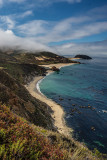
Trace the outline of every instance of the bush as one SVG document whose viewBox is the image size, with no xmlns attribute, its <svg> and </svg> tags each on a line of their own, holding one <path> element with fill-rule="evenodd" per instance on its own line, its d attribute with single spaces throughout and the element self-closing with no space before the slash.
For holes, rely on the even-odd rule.
<svg viewBox="0 0 107 160">
<path fill-rule="evenodd" d="M 52 145 L 48 139 L 41 134 L 36 132 L 33 128 L 29 126 L 28 122 L 23 119 L 19 117 L 14 115 L 6 106 L 1 106 L 0 104 L 0 159 L 6 160 L 10 159 L 11 160 L 13 159 L 18 160 L 20 159 L 21 160 L 27 159 L 36 160 L 36 159 L 43 160 L 51 159 L 58 160 L 66 159 L 65 152 L 61 151 L 59 147 L 55 145 Z"/>
</svg>

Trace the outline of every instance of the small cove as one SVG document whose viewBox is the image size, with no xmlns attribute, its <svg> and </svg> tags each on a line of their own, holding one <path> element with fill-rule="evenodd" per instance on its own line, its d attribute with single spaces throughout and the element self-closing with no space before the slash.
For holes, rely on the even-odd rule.
<svg viewBox="0 0 107 160">
<path fill-rule="evenodd" d="M 65 119 L 68 126 L 74 129 L 73 137 L 78 140 L 85 143 L 91 149 L 97 148 L 100 152 L 106 153 L 107 143 L 107 105 L 106 101 L 107 97 L 107 59 L 105 58 L 93 58 L 93 60 L 89 61 L 90 60 L 82 61 L 86 64 L 68 66 L 61 68 L 60 72 L 58 73 L 55 72 L 47 76 L 41 81 L 40 86 L 40 90 L 44 95 L 58 103 L 62 106 L 66 114 L 65 115 Z"/>
</svg>

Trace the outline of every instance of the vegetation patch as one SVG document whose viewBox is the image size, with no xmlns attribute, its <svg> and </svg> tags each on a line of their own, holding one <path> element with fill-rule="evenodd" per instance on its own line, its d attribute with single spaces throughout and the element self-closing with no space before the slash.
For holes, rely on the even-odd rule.
<svg viewBox="0 0 107 160">
<path fill-rule="evenodd" d="M 21 118 L 11 113 L 9 108 L 3 105 L 0 105 L 0 159 L 6 160 L 9 159 L 21 159 L 19 160 L 27 159 L 36 160 L 34 159 L 44 160 L 49 159 L 58 160 L 62 160 L 67 158 L 66 156 L 66 152 L 61 151 L 59 147 L 50 143 L 48 139 L 41 134 L 40 133 L 36 133 L 33 128 L 29 126 L 28 122 Z"/>
</svg>

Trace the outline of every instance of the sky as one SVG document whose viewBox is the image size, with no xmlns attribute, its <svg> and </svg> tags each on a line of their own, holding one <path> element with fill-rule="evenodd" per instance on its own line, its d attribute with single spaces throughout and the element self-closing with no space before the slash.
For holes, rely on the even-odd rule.
<svg viewBox="0 0 107 160">
<path fill-rule="evenodd" d="M 34 50 L 45 50 L 55 52 L 59 54 L 65 55 L 86 54 L 91 54 L 89 55 L 98 54 L 107 55 L 107 0 L 0 0 L 0 47 L 20 47 L 21 49 Z"/>
</svg>

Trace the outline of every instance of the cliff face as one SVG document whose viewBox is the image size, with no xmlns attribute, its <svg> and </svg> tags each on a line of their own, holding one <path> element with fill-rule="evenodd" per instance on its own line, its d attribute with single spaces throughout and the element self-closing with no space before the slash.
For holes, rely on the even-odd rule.
<svg viewBox="0 0 107 160">
<path fill-rule="evenodd" d="M 41 53 L 34 55 L 35 54 L 21 53 L 15 51 L 10 53 L 11 52 L 6 51 L 5 53 L 1 52 L 0 53 L 0 102 L 3 104 L 9 105 L 11 109 L 11 111 L 25 118 L 31 122 L 35 124 L 46 128 L 49 129 L 55 130 L 54 126 L 53 125 L 53 120 L 50 113 L 52 112 L 52 111 L 49 106 L 48 106 L 44 103 L 31 96 L 24 86 L 24 85 L 28 83 L 32 80 L 34 76 L 45 74 L 46 70 L 43 68 L 37 65 L 36 62 L 35 57 L 41 56 Z M 50 54 L 53 55 L 50 57 L 54 57 L 55 55 L 50 53 L 48 56 L 46 52 L 46 54 L 49 58 Z M 26 61 L 22 61 L 22 59 L 24 60 Z"/>
<path fill-rule="evenodd" d="M 3 104 L 9 105 L 11 109 L 11 111 L 25 118 L 31 122 L 37 125 L 44 127 L 48 129 L 54 129 L 53 125 L 53 121 L 50 114 L 52 112 L 50 108 L 50 107 L 36 99 L 32 97 L 23 85 L 21 84 L 11 76 L 9 74 L 2 70 L 0 70 L 0 102 Z"/>
<path fill-rule="evenodd" d="M 3 67 L 1 68 L 15 79 L 20 82 L 20 83 L 25 84 L 29 83 L 33 78 L 35 76 L 41 75 L 45 73 L 46 71 L 44 68 L 40 67 L 39 66 L 35 64 L 24 63 L 20 63 L 16 62 L 18 63 L 8 62 L 0 62 L 0 67 Z"/>
</svg>

